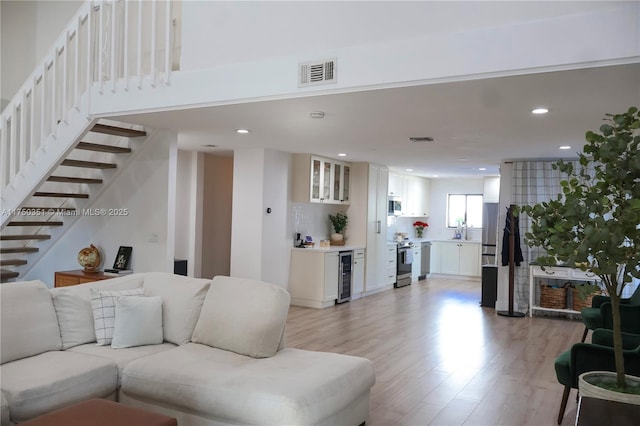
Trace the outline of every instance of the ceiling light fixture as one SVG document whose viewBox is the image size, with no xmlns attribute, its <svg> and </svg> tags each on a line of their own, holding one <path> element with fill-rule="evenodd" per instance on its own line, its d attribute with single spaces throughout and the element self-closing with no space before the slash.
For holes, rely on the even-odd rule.
<svg viewBox="0 0 640 426">
<path fill-rule="evenodd" d="M 432 177 L 436 178 L 440 176 L 436 174 L 432 176 Z"/>
<path fill-rule="evenodd" d="M 321 119 L 325 117 L 325 113 L 322 111 L 315 111 L 310 113 L 310 118 L 317 119 Z"/>
<path fill-rule="evenodd" d="M 236 129 L 236 132 L 240 134 L 246 134 L 250 133 L 250 130 L 246 129 Z"/>
<path fill-rule="evenodd" d="M 345 153 L 339 153 L 338 156 L 341 157 L 345 157 L 348 155 Z"/>
<path fill-rule="evenodd" d="M 411 172 L 415 169 L 409 168 L 405 169 L 407 172 Z"/>
<path fill-rule="evenodd" d="M 545 114 L 549 112 L 549 109 L 545 107 L 539 107 L 532 110 L 531 109 L 531 113 L 536 114 Z"/>
<path fill-rule="evenodd" d="M 571 149 L 571 146 L 565 145 L 564 146 L 560 146 L 559 149 L 562 150 L 567 150 Z"/>
<path fill-rule="evenodd" d="M 486 168 L 485 167 L 481 167 L 477 169 L 481 171 L 486 171 Z"/>
</svg>

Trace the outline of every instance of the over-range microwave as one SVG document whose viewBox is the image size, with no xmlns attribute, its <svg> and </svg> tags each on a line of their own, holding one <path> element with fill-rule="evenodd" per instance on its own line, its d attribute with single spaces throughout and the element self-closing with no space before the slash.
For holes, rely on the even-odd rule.
<svg viewBox="0 0 640 426">
<path fill-rule="evenodd" d="M 389 197 L 388 206 L 388 214 L 398 216 L 402 214 L 402 203 L 400 198 L 396 197 Z"/>
</svg>

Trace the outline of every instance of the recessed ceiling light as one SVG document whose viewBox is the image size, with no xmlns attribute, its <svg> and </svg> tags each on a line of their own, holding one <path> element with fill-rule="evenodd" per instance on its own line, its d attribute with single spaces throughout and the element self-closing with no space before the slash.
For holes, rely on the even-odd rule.
<svg viewBox="0 0 640 426">
<path fill-rule="evenodd" d="M 485 167 L 481 167 L 477 170 L 484 171 L 486 171 L 486 168 Z"/>
<path fill-rule="evenodd" d="M 570 146 L 564 145 L 566 146 L 560 146 L 559 149 L 562 150 L 566 150 L 571 149 L 571 146 Z"/>
<path fill-rule="evenodd" d="M 236 129 L 236 132 L 240 134 L 247 134 L 251 131 L 247 129 Z"/>
<path fill-rule="evenodd" d="M 339 153 L 338 156 L 340 157 L 344 157 L 348 155 L 345 153 Z"/>
<path fill-rule="evenodd" d="M 440 176 L 436 174 L 436 175 L 431 176 L 435 178 L 439 177 Z"/>
<path fill-rule="evenodd" d="M 324 118 L 325 114 L 323 111 L 315 111 L 310 113 L 310 118 L 319 119 L 320 119 Z"/>
<path fill-rule="evenodd" d="M 408 172 L 412 172 L 414 170 L 412 168 L 411 168 L 404 169 Z"/>
<path fill-rule="evenodd" d="M 545 114 L 549 112 L 549 109 L 545 107 L 539 107 L 532 110 L 531 113 L 536 114 Z"/>
<path fill-rule="evenodd" d="M 217 146 L 218 145 L 210 144 L 206 144 L 201 146 L 204 146 L 202 147 L 212 148 L 216 148 Z"/>
</svg>

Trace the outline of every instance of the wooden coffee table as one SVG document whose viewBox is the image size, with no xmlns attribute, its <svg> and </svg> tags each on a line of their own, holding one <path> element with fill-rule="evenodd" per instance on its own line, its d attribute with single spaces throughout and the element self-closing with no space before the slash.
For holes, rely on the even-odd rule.
<svg viewBox="0 0 640 426">
<path fill-rule="evenodd" d="M 21 426 L 112 426 L 177 426 L 177 419 L 137 408 L 126 406 L 106 399 L 91 399 L 40 416 L 25 422 L 20 423 Z"/>
</svg>

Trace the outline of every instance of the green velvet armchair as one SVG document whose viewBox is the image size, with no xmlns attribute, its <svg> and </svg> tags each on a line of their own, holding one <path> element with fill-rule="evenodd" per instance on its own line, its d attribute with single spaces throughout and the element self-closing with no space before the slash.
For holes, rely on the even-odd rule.
<svg viewBox="0 0 640 426">
<path fill-rule="evenodd" d="M 611 305 L 609 297 L 599 295 L 595 295 L 592 300 L 592 307 L 584 308 L 581 310 L 582 320 L 585 325 L 585 329 L 582 338 L 581 342 L 584 342 L 589 330 L 594 330 L 600 328 L 613 329 L 611 309 Z M 631 297 L 622 299 L 620 304 L 622 331 L 634 334 L 640 334 L 640 284 L 636 289 Z"/>
<path fill-rule="evenodd" d="M 580 374 L 590 371 L 615 371 L 615 366 L 613 346 L 613 331 L 606 329 L 595 329 L 592 335 L 592 343 L 576 343 L 567 351 L 556 357 L 555 368 L 557 379 L 565 387 L 558 416 L 558 425 L 562 422 L 571 388 L 578 388 L 578 378 Z M 640 376 L 640 334 L 623 333 L 623 353 L 626 373 L 631 375 Z"/>
</svg>

